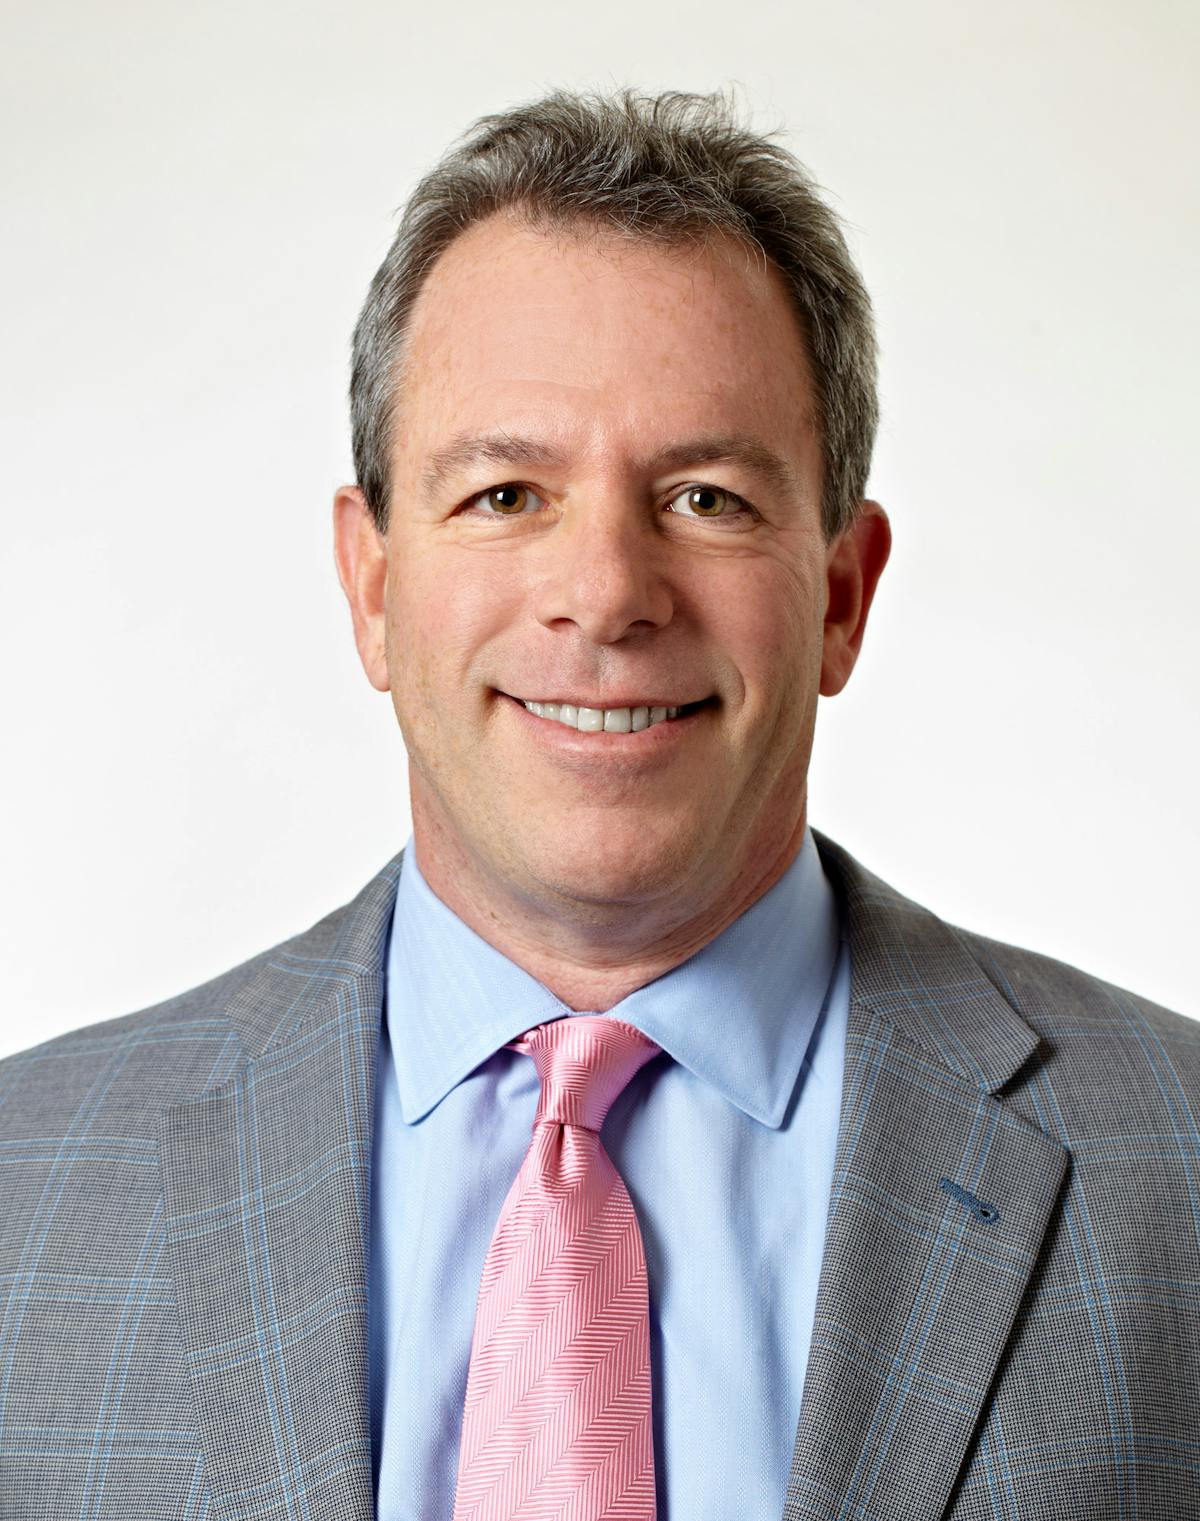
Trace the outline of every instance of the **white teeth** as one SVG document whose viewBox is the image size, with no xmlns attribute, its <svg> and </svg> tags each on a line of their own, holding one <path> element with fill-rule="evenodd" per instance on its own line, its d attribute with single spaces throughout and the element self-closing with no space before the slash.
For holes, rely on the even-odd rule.
<svg viewBox="0 0 1200 1521">
<path fill-rule="evenodd" d="M 678 706 L 645 706 L 604 709 L 580 707 L 567 703 L 537 702 L 522 700 L 525 707 L 536 716 L 558 722 L 582 732 L 596 733 L 600 732 L 619 733 L 639 732 L 653 725 L 679 717 L 682 708 Z"/>
</svg>

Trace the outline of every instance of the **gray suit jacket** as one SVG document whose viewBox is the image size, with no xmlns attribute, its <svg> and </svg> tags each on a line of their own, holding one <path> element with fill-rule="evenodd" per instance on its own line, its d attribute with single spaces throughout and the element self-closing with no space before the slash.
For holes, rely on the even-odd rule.
<svg viewBox="0 0 1200 1521">
<path fill-rule="evenodd" d="M 1200 1516 L 1200 1025 L 1056 961 L 954 928 L 902 896 L 817 832 L 817 844 L 849 925 L 852 992 L 836 1163 L 806 1385 L 782 1514 L 786 1521 L 1069 1521 L 1179 1521 Z M 366 1241 L 374 1066 L 387 936 L 402 859 L 397 854 L 352 900 L 297 936 L 169 1002 L 57 1038 L 0 1064 L 0 1516 L 6 1520 L 369 1521 L 374 1507 L 365 1371 Z"/>
</svg>

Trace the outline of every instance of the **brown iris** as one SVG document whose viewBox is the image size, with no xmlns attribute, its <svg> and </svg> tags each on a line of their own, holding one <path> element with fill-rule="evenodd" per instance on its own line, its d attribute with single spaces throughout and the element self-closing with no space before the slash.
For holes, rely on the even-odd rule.
<svg viewBox="0 0 1200 1521">
<path fill-rule="evenodd" d="M 692 511 L 702 516 L 716 516 L 721 514 L 723 494 L 710 488 L 692 488 L 689 493 L 689 505 Z"/>
<path fill-rule="evenodd" d="M 524 507 L 528 493 L 522 485 L 507 484 L 493 488 L 486 493 L 487 498 L 498 512 L 507 515 L 519 513 Z M 503 496 L 510 499 L 502 500 Z"/>
</svg>

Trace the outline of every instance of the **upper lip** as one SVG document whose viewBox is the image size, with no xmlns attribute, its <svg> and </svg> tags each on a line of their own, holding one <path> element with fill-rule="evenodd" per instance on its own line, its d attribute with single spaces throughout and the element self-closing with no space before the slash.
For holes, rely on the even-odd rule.
<svg viewBox="0 0 1200 1521">
<path fill-rule="evenodd" d="M 712 693 L 700 698 L 682 698 L 648 697 L 643 693 L 632 697 L 624 696 L 607 697 L 601 700 L 590 697 L 563 696 L 560 691 L 554 695 L 537 697 L 506 693 L 520 701 L 549 702 L 605 710 L 609 709 L 632 708 L 641 706 L 686 707 L 707 699 Z"/>
</svg>

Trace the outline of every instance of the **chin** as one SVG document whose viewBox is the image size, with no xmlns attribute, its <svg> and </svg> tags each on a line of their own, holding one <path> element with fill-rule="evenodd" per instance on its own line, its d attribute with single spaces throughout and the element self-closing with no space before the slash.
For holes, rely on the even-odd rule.
<svg viewBox="0 0 1200 1521">
<path fill-rule="evenodd" d="M 648 831 L 643 822 L 640 828 L 628 823 L 576 832 L 566 830 L 541 832 L 532 851 L 526 838 L 526 869 L 530 877 L 556 895 L 578 902 L 625 903 L 656 899 L 667 892 L 676 891 L 694 875 L 699 852 L 679 830 Z"/>
</svg>

